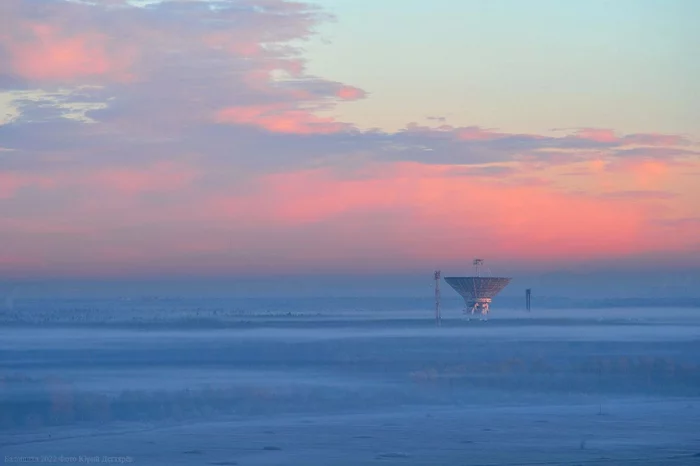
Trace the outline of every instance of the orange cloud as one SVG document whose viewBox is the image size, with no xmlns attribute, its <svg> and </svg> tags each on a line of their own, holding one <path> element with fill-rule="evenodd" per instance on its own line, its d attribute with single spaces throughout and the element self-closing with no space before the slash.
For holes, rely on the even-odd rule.
<svg viewBox="0 0 700 466">
<path fill-rule="evenodd" d="M 271 105 L 241 106 L 230 107 L 220 110 L 215 117 L 215 121 L 219 123 L 253 125 L 275 133 L 312 134 L 326 134 L 340 132 L 348 129 L 349 125 L 338 122 L 329 117 L 319 117 L 306 110 L 293 109 L 281 104 Z"/>
<path fill-rule="evenodd" d="M 37 23 L 20 23 L 20 29 L 13 34 L 6 33 L 0 37 L 8 50 L 12 69 L 19 75 L 32 80 L 67 80 L 98 76 L 109 76 L 121 81 L 130 79 L 128 69 L 133 60 L 133 50 L 123 46 L 116 48 L 111 48 L 107 36 L 97 32 L 84 32 L 78 33 L 68 32 L 52 25 Z"/>
</svg>

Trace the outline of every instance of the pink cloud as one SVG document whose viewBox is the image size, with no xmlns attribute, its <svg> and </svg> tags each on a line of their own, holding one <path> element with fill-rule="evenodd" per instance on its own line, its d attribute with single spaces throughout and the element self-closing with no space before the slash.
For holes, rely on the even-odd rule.
<svg viewBox="0 0 700 466">
<path fill-rule="evenodd" d="M 577 137 L 597 142 L 606 143 L 615 143 L 619 141 L 619 140 L 614 131 L 607 129 L 585 128 L 579 130 L 575 133 Z"/>
<path fill-rule="evenodd" d="M 19 75 L 31 80 L 71 80 L 75 78 L 87 78 L 97 76 L 108 76 L 121 81 L 130 79 L 129 68 L 133 60 L 133 49 L 123 46 L 112 48 L 106 35 L 98 32 L 67 32 L 54 25 L 42 23 L 29 23 L 19 22 L 19 28 L 9 33 L 0 34 L 0 42 L 8 51 L 12 69 Z"/>
<path fill-rule="evenodd" d="M 671 135 L 650 133 L 648 134 L 634 134 L 628 135 L 623 138 L 625 144 L 633 145 L 652 146 L 668 146 L 689 145 L 690 143 L 687 138 L 679 135 Z"/>
<path fill-rule="evenodd" d="M 86 187 L 99 192 L 113 191 L 123 195 L 136 195 L 147 192 L 167 192 L 185 188 L 191 184 L 200 174 L 199 170 L 183 163 L 161 162 L 139 169 L 123 168 L 69 171 L 60 171 L 50 174 L 22 173 L 0 172 L 0 199 L 9 199 L 16 196 L 21 189 L 28 188 L 40 189 L 46 191 L 66 189 L 70 187 Z"/>
<path fill-rule="evenodd" d="M 271 132 L 299 134 L 303 135 L 336 133 L 350 129 L 348 124 L 337 122 L 332 118 L 315 116 L 310 111 L 294 109 L 284 104 L 275 104 L 271 105 L 245 106 L 228 107 L 217 112 L 215 119 L 217 123 L 248 125 L 259 127 Z"/>
<path fill-rule="evenodd" d="M 500 133 L 487 130 L 477 127 L 466 127 L 457 129 L 457 137 L 459 140 L 470 141 L 481 141 L 492 140 L 500 138 L 508 135 L 509 134 Z"/>
<path fill-rule="evenodd" d="M 141 170 L 131 169 L 107 169 L 85 174 L 83 178 L 77 181 L 95 187 L 111 189 L 125 195 L 134 195 L 146 192 L 167 192 L 182 189 L 188 186 L 199 176 L 199 171 L 185 164 L 177 163 L 161 162 Z"/>
<path fill-rule="evenodd" d="M 349 177 L 331 169 L 318 169 L 264 176 L 258 182 L 258 188 L 246 196 L 216 197 L 202 202 L 203 218 L 210 218 L 208 224 L 250 225 L 238 231 L 236 244 L 254 257 L 268 253 L 279 259 L 275 264 L 281 267 L 360 267 L 370 268 L 412 266 L 437 261 L 452 262 L 469 259 L 475 249 L 495 259 L 546 261 L 553 263 L 587 262 L 596 258 L 622 257 L 654 251 L 681 250 L 693 241 L 689 234 L 679 232 L 678 241 L 668 242 L 668 236 L 656 223 L 659 213 L 658 204 L 673 201 L 673 196 L 612 196 L 601 200 L 599 195 L 561 191 L 551 184 L 529 183 L 527 176 L 501 183 L 490 177 L 461 176 L 456 167 L 408 163 L 368 165 L 359 177 Z"/>
<path fill-rule="evenodd" d="M 207 46 L 216 49 L 221 49 L 226 50 L 236 55 L 243 57 L 253 57 L 258 56 L 264 53 L 264 49 L 258 41 L 254 39 L 250 39 L 246 37 L 237 40 L 235 36 L 230 33 L 224 32 L 216 32 L 214 33 L 206 34 L 202 39 Z"/>
<path fill-rule="evenodd" d="M 452 260 L 463 256 L 465 261 L 475 249 L 495 258 L 507 257 L 511 260 L 585 261 L 597 257 L 609 256 L 618 257 L 651 250 L 662 250 L 670 245 L 653 235 L 655 211 L 646 203 L 668 200 L 668 198 L 614 197 L 602 201 L 598 196 L 563 192 L 548 184 L 516 183 L 496 183 L 488 177 L 460 176 L 453 173 L 454 167 L 401 163 L 376 166 L 378 177 L 348 178 L 336 176 L 333 171 L 321 169 L 266 176 L 260 180 L 260 187 L 252 198 L 229 199 L 228 210 L 218 212 L 231 220 L 249 218 L 268 229 L 292 232 L 298 229 L 324 231 L 327 237 L 305 257 L 305 261 L 339 260 L 337 248 L 348 251 L 347 261 L 358 251 L 385 251 L 377 260 L 399 261 Z M 303 246 L 289 243 L 291 249 Z M 209 212 L 215 216 L 218 207 Z"/>
<path fill-rule="evenodd" d="M 617 173 L 619 177 L 625 175 L 633 177 L 637 185 L 645 189 L 654 189 L 661 185 L 667 180 L 671 170 L 675 164 L 671 161 L 658 159 L 646 158 L 630 158 L 626 159 L 618 159 L 608 165 L 608 170 Z"/>
<path fill-rule="evenodd" d="M 42 260 L 29 257 L 25 255 L 17 255 L 0 253 L 0 272 L 7 271 L 16 273 L 18 271 L 35 271 L 39 268 L 41 268 L 46 265 Z"/>
<path fill-rule="evenodd" d="M 673 135 L 653 133 L 643 133 L 631 134 L 620 137 L 618 137 L 614 131 L 610 129 L 590 128 L 583 128 L 575 132 L 575 136 L 579 138 L 602 143 L 629 146 L 666 146 L 689 145 L 690 143 L 687 138 L 679 135 Z"/>
<path fill-rule="evenodd" d="M 678 234 L 669 241 L 668 228 L 659 223 L 658 203 L 675 202 L 673 198 L 654 196 L 606 196 L 562 191 L 552 184 L 528 182 L 531 173 L 514 174 L 505 181 L 462 171 L 460 167 L 401 162 L 363 165 L 354 175 L 328 168 L 323 168 L 260 176 L 245 192 L 192 190 L 194 168 L 152 166 L 147 176 L 130 170 L 92 173 L 92 178 L 78 177 L 89 196 L 67 209 L 27 223 L 3 219 L 0 224 L 6 233 L 23 231 L 45 240 L 47 248 L 27 250 L 31 259 L 45 262 L 79 246 L 85 253 L 76 259 L 84 270 L 124 271 L 153 264 L 180 264 L 209 271 L 244 266 L 228 253 L 276 271 L 321 268 L 351 269 L 361 267 L 368 269 L 411 267 L 433 262 L 454 263 L 467 260 L 477 251 L 494 259 L 559 263 L 584 262 L 604 257 L 621 257 L 642 253 L 684 250 L 694 240 L 688 229 L 697 228 L 693 222 L 673 224 Z M 184 189 L 190 190 L 181 202 L 150 205 L 132 194 L 154 189 L 169 196 Z M 114 232 L 133 231 L 136 236 L 124 238 Z M 63 233 L 57 227 L 64 224 L 73 228 Z"/>
<path fill-rule="evenodd" d="M 57 186 L 56 180 L 50 176 L 32 173 L 30 174 L 6 172 L 0 172 L 0 200 L 5 199 L 9 199 L 15 196 L 22 188 L 37 187 L 43 189 L 49 189 Z"/>
<path fill-rule="evenodd" d="M 409 123 L 406 127 L 404 131 L 411 133 L 418 133 L 429 138 L 440 138 L 455 139 L 458 141 L 493 141 L 504 138 L 521 135 L 499 132 L 482 128 L 477 126 L 461 127 L 456 127 L 445 124 L 435 127 L 426 126 L 415 123 Z M 538 135 L 527 135 L 527 137 L 535 139 L 540 138 Z"/>
<path fill-rule="evenodd" d="M 351 86 L 345 85 L 341 87 L 335 92 L 337 97 L 343 100 L 357 100 L 365 97 L 366 93 L 361 89 Z"/>
<path fill-rule="evenodd" d="M 398 164 L 392 177 L 369 180 L 344 180 L 333 177 L 332 173 L 318 170 L 265 178 L 265 191 L 276 197 L 273 216 L 288 226 L 301 223 L 338 220 L 342 225 L 342 217 L 353 213 L 361 217 L 373 212 L 396 211 L 405 213 L 400 222 L 391 226 L 385 237 L 400 239 L 408 233 L 412 247 L 418 242 L 426 246 L 437 236 L 446 240 L 430 248 L 432 253 L 447 255 L 465 253 L 480 241 L 489 241 L 480 246 L 499 256 L 504 249 L 517 256 L 540 255 L 581 258 L 593 254 L 622 254 L 641 247 L 638 237 L 645 224 L 644 209 L 632 208 L 623 201 L 603 203 L 596 199 L 559 192 L 549 186 L 495 184 L 491 181 L 450 175 L 451 167 L 438 166 L 428 167 L 416 164 Z M 459 232 L 472 231 L 470 235 L 477 243 L 471 243 Z M 356 241 L 366 242 L 372 239 L 361 235 Z M 478 234 L 474 230 L 474 219 L 478 219 Z M 440 234 L 433 233 L 435 225 L 439 225 Z"/>
</svg>

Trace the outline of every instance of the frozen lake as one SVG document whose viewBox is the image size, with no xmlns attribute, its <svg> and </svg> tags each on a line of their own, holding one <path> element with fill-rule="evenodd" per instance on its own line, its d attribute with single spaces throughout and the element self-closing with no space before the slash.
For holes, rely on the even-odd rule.
<svg viewBox="0 0 700 466">
<path fill-rule="evenodd" d="M 6 462 L 129 462 L 152 465 L 359 465 L 540 465 L 671 465 L 700 464 L 700 309 L 628 309 L 550 310 L 530 313 L 495 309 L 490 322 L 464 321 L 456 310 L 447 310 L 442 328 L 436 328 L 429 311 L 356 309 L 320 305 L 313 309 L 291 304 L 283 309 L 227 309 L 225 305 L 170 308 L 168 302 L 145 306 L 105 303 L 87 308 L 53 309 L 40 305 L 0 316 L 0 450 Z"/>
</svg>

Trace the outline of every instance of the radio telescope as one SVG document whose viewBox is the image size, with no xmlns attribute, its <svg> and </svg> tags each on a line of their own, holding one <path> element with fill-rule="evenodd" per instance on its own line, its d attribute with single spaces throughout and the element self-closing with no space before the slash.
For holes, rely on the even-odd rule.
<svg viewBox="0 0 700 466">
<path fill-rule="evenodd" d="M 490 311 L 490 305 L 493 298 L 509 284 L 512 278 L 498 277 L 481 277 L 481 268 L 483 264 L 483 259 L 476 259 L 472 262 L 475 268 L 475 276 L 467 277 L 445 277 L 445 281 L 464 299 L 466 307 L 464 313 L 471 317 L 478 313 L 481 313 L 481 320 L 486 320 L 487 316 Z"/>
</svg>

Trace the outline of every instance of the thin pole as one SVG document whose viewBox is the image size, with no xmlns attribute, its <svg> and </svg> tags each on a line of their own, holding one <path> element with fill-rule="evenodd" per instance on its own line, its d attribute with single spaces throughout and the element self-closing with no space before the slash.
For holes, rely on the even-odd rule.
<svg viewBox="0 0 700 466">
<path fill-rule="evenodd" d="M 436 325 L 440 326 L 441 324 L 440 299 L 440 290 L 439 283 L 440 285 L 441 272 L 438 270 L 434 272 L 435 286 L 435 313 Z"/>
<path fill-rule="evenodd" d="M 531 310 L 531 289 L 526 289 L 526 310 L 529 311 Z"/>
</svg>

